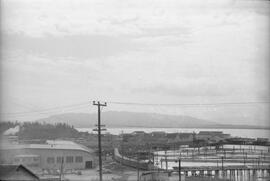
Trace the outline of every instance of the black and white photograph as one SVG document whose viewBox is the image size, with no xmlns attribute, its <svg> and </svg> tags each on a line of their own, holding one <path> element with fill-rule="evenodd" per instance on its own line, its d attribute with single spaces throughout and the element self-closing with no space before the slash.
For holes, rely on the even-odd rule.
<svg viewBox="0 0 270 181">
<path fill-rule="evenodd" d="M 270 0 L 0 0 L 0 181 L 270 181 Z"/>
</svg>

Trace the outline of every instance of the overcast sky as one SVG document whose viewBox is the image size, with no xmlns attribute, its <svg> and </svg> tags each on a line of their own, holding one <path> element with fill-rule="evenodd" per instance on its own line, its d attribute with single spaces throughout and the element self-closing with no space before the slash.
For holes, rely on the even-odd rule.
<svg viewBox="0 0 270 181">
<path fill-rule="evenodd" d="M 37 112 L 41 110 L 95 100 L 149 103 L 204 103 L 227 102 L 269 101 L 269 5 L 269 1 L 257 0 L 135 0 L 93 0 L 89 1 L 67 0 L 38 1 L 32 0 L 2 0 L 1 4 L 2 20 L 2 49 L 1 72 L 2 119 L 19 120 L 33 120 L 56 113 L 73 112 L 93 112 L 97 108 L 90 105 L 72 109 L 60 109 L 44 114 L 39 113 L 13 114 L 19 112 Z M 143 106 L 108 105 L 104 110 L 119 110 L 151 112 L 156 112 L 170 114 L 182 114 L 224 123 L 245 124 L 269 124 L 269 104 L 241 105 L 211 107 Z"/>
</svg>

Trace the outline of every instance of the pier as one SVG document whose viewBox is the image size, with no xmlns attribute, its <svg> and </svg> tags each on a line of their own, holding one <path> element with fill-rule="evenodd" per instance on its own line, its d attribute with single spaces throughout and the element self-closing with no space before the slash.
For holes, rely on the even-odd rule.
<svg viewBox="0 0 270 181">
<path fill-rule="evenodd" d="M 239 166 L 228 166 L 220 167 L 210 166 L 190 167 L 181 167 L 179 170 L 179 167 L 173 167 L 173 170 L 169 170 L 167 171 L 172 173 L 175 172 L 179 173 L 180 171 L 181 175 L 183 175 L 187 177 L 190 176 L 198 176 L 202 177 L 206 176 L 222 178 L 228 178 L 231 180 L 239 180 L 239 178 L 245 178 L 248 180 L 253 180 L 254 177 L 269 177 L 270 175 L 270 166 L 251 167 L 247 166 L 237 165 Z"/>
<path fill-rule="evenodd" d="M 162 171 L 166 171 L 166 172 L 184 175 L 186 177 L 194 176 L 205 177 L 225 178 L 230 180 L 241 181 L 241 179 L 249 181 L 257 180 L 254 178 L 265 178 L 270 176 L 270 154 L 268 146 L 262 147 L 251 146 L 243 145 L 225 145 L 217 149 L 218 148 L 213 147 L 195 147 L 181 148 L 178 150 L 169 150 L 159 151 L 154 153 L 154 159 L 155 167 Z M 179 169 L 179 165 L 181 165 Z"/>
<path fill-rule="evenodd" d="M 190 167 L 181 167 L 181 172 L 195 172 L 202 173 L 202 171 L 205 172 L 210 173 L 214 172 L 217 173 L 221 171 L 222 172 L 231 171 L 229 172 L 236 171 L 268 171 L 266 172 L 270 173 L 270 166 L 265 166 L 253 167 L 247 166 L 237 165 L 235 166 L 226 166 L 222 167 L 212 166 L 208 166 Z M 179 170 L 179 167 L 173 167 L 173 170 L 171 171 L 178 170 Z"/>
</svg>

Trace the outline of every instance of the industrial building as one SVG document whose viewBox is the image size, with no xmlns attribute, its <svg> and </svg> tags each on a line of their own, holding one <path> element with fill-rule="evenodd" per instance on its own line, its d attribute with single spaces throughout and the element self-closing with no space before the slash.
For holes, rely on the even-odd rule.
<svg viewBox="0 0 270 181">
<path fill-rule="evenodd" d="M 93 151 L 88 148 L 73 142 L 69 141 L 48 141 L 44 144 L 16 144 L 4 145 L 6 146 L 1 145 L 0 152 L 0 163 L 9 164 L 21 164 L 30 167 L 45 169 L 53 169 L 57 170 L 62 169 L 66 170 L 69 169 L 90 169 L 94 167 L 94 155 Z"/>
<path fill-rule="evenodd" d="M 211 141 L 217 142 L 223 140 L 230 138 L 232 136 L 229 134 L 225 134 L 221 131 L 201 131 L 196 135 L 196 139 L 200 140 Z"/>
</svg>

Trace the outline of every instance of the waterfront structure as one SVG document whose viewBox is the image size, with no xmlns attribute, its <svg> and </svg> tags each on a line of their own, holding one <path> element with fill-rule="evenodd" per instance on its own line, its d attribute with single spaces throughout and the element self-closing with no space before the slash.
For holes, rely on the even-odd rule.
<svg viewBox="0 0 270 181">
<path fill-rule="evenodd" d="M 164 131 L 154 131 L 149 134 L 153 137 L 165 137 L 166 136 L 166 132 Z"/>
<path fill-rule="evenodd" d="M 269 140 L 268 138 L 257 138 L 256 142 L 257 140 L 257 143 L 266 144 L 270 141 Z"/>
<path fill-rule="evenodd" d="M 211 141 L 220 142 L 218 141 L 224 140 L 230 138 L 230 134 L 225 134 L 221 131 L 201 131 L 196 135 L 196 139 L 200 140 Z"/>
<path fill-rule="evenodd" d="M 30 170 L 24 166 L 22 165 L 9 165 L 5 164 L 7 165 L 0 165 L 0 180 L 3 181 L 38 181 L 39 179 L 39 177 Z"/>
<path fill-rule="evenodd" d="M 233 144 L 242 144 L 242 145 L 246 144 L 250 144 L 250 145 L 256 142 L 256 139 L 254 138 L 245 138 L 237 137 L 233 137 L 231 138 L 227 138 L 226 141 Z"/>
<path fill-rule="evenodd" d="M 27 165 L 25 166 L 45 169 L 54 169 L 58 170 L 62 168 L 66 170 L 69 169 L 89 169 L 94 167 L 94 152 L 86 147 L 83 146 L 70 141 L 48 141 L 44 144 L 13 144 L 1 146 L 0 155 L 0 163 L 6 163 L 11 164 L 13 163 Z"/>
<path fill-rule="evenodd" d="M 172 143 L 187 142 L 191 142 L 193 139 L 193 133 L 168 133 L 167 135 L 168 141 L 168 143 Z"/>
<path fill-rule="evenodd" d="M 135 131 L 130 134 L 132 135 L 137 135 L 135 136 L 141 135 L 142 136 L 146 134 L 144 131 Z"/>
</svg>

